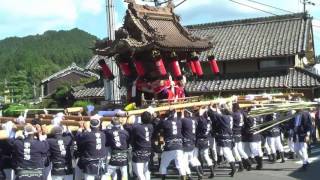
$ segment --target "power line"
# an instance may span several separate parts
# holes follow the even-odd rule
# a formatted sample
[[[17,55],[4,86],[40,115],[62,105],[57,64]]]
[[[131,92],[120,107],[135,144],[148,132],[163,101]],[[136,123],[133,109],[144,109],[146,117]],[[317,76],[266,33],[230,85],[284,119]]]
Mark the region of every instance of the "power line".
[[[246,4],[238,2],[233,0],[228,0],[234,3],[236,3],[240,5],[248,7],[254,9],[258,10],[262,12],[266,12],[265,13],[273,15],[278,16],[277,14],[270,12],[269,12],[265,10],[260,9]]]
[[[273,15],[278,16],[280,15],[264,10],[260,9],[256,7],[241,3],[234,0],[228,0],[230,1],[238,4],[244,6],[257,10],[267,13]],[[316,25],[312,24],[312,26],[316,28],[320,28],[320,26],[318,25]],[[251,0],[246,0],[249,1],[253,1]],[[316,19],[315,17],[314,19]]]
[[[296,13],[294,12],[280,8],[267,4],[263,3],[253,0],[246,0],[250,2],[251,2],[265,6],[269,7],[282,11],[290,13]]]

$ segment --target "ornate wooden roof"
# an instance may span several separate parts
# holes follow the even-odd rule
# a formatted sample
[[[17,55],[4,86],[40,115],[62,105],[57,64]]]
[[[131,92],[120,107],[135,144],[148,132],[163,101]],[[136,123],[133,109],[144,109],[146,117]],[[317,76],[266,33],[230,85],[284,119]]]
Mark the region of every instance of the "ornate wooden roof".
[[[320,87],[320,76],[312,73],[304,69],[298,68],[291,68],[287,71],[283,72],[271,72],[267,74],[262,74],[258,75],[254,74],[243,74],[231,75],[222,77],[220,80],[209,80],[191,81],[187,82],[186,91],[190,93],[202,93],[206,92],[208,93],[212,92],[227,91],[255,90],[272,89],[284,89],[301,88],[305,88]]]
[[[144,5],[139,5],[133,2],[130,2],[124,20],[123,27],[116,31],[116,39],[114,42],[106,41],[107,42],[97,44],[95,50],[97,54],[109,56],[130,51],[141,51],[155,49],[166,51],[188,52],[191,51],[201,51],[209,49],[212,45],[209,41],[192,36],[179,22],[179,17],[173,13],[173,7],[156,7]]]
[[[188,30],[194,34],[202,38],[208,38],[215,45],[210,50],[202,53],[199,59],[206,61],[208,54],[214,54],[218,60],[237,60],[250,59],[265,58],[294,55],[305,52],[308,40],[308,35],[311,31],[312,25],[311,18],[301,12],[296,14],[292,14],[249,19],[229,21],[194,25],[187,26]]]

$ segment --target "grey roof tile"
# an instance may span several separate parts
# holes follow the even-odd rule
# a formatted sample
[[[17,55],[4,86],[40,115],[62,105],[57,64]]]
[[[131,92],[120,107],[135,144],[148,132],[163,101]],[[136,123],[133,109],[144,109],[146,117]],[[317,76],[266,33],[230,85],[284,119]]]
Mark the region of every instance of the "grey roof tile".
[[[312,73],[304,69],[298,68],[291,68],[286,72],[276,73],[264,75],[256,76],[258,75],[253,75],[245,77],[238,76],[230,77],[224,77],[218,80],[209,80],[191,81],[187,82],[186,86],[186,90],[190,93],[210,92],[214,92],[226,90],[246,90],[255,89],[288,88],[308,88],[313,87],[320,86],[320,76]]]
[[[84,69],[78,66],[74,63],[71,64],[71,65],[66,68],[59,71],[49,76],[42,80],[41,79],[41,83],[44,83],[53,79],[57,79],[62,77],[71,73],[75,73],[80,74],[87,77],[94,77],[99,78],[99,75]]]
[[[200,59],[205,61],[209,52],[215,54],[218,60],[236,60],[267,57],[293,55],[302,51],[305,41],[305,35],[306,27],[310,24],[311,20],[309,17],[306,24],[303,19],[305,14],[299,13],[293,14],[250,19],[231,21],[212,23],[186,26],[190,32],[201,37],[210,39],[213,45],[213,48],[201,54]]]

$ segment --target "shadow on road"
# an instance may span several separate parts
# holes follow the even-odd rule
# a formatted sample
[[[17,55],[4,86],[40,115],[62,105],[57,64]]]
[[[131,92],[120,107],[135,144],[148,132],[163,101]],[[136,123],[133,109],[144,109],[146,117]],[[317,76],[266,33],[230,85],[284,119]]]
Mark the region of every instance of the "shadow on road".
[[[310,164],[307,170],[304,170],[301,168],[298,169],[289,174],[289,176],[295,178],[295,179],[308,180],[319,180],[320,178],[320,163],[319,159],[317,159],[311,163]],[[319,142],[314,148],[312,148],[311,152],[311,156],[308,158],[312,158],[319,157],[320,155],[320,147]]]

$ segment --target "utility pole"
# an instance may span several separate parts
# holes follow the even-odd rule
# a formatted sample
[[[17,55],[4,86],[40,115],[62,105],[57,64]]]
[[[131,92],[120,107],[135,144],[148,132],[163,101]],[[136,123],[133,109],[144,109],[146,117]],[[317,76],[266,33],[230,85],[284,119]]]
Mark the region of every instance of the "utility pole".
[[[34,81],[33,86],[33,95],[35,101],[36,99],[36,85]]]
[[[109,101],[113,101],[120,100],[120,91],[118,87],[118,86],[120,83],[119,70],[115,62],[113,61],[109,61],[108,65],[112,72],[115,77],[113,80],[104,80],[104,86],[105,100]],[[115,8],[113,0],[106,0],[106,8],[107,20],[107,24],[108,36],[109,40],[115,40]]]
[[[311,2],[313,1],[308,0],[304,0],[302,1],[303,5],[303,13],[306,14],[307,13],[306,6],[307,5],[311,5],[315,6],[315,3]]]

